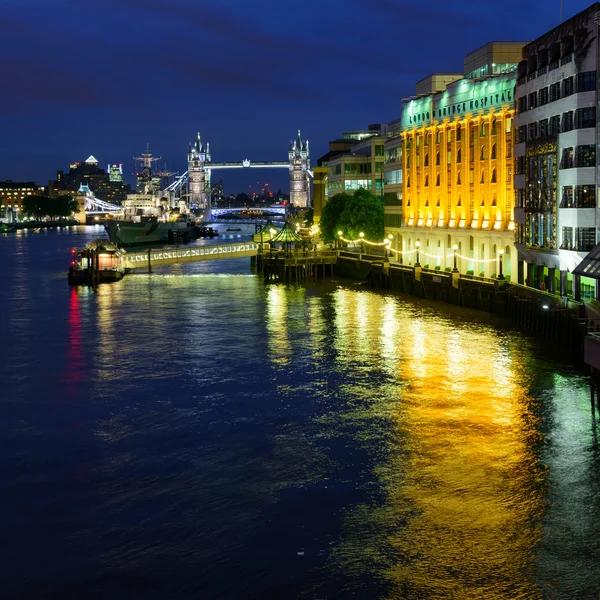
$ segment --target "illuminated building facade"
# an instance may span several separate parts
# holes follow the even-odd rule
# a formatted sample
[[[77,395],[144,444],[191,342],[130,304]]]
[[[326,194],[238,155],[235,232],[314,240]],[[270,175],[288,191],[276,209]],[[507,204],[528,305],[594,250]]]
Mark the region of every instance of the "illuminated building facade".
[[[499,273],[499,261],[503,260],[503,274],[511,278],[514,268],[514,242],[513,137],[515,71],[508,73],[479,78],[462,77],[449,84],[443,92],[436,91],[404,101],[400,126],[402,142],[402,207],[399,227],[386,226],[386,234],[397,236],[397,249],[407,253],[406,262],[414,262],[415,243],[420,243],[420,264],[448,271],[453,267],[455,249],[458,256],[457,265],[459,271],[489,277]],[[501,43],[492,43],[465,57],[465,70],[473,65],[472,54],[480,53],[486,60]]]
[[[402,223],[402,187],[403,179],[402,175],[403,145],[403,139],[401,135],[401,118],[389,124],[387,128],[387,135],[384,145],[384,223],[388,235],[392,234],[392,248],[399,251],[399,234]]]
[[[72,163],[68,173],[58,170],[56,179],[49,181],[48,186],[50,198],[66,193],[75,193],[83,186],[87,185],[97,198],[109,202],[118,203],[126,199],[131,190],[130,185],[123,182],[121,165],[112,165],[107,172],[99,167],[98,161],[92,155],[83,163],[78,162]],[[120,180],[114,178],[118,175],[116,171],[120,172]],[[113,167],[117,168],[113,172]]]
[[[46,188],[38,186],[33,182],[17,182],[10,180],[5,181],[0,181],[0,216],[4,220],[13,221],[17,219],[22,210],[22,202],[25,197],[32,195],[43,195]]]
[[[188,147],[188,174],[189,178],[188,191],[189,205],[203,209],[210,207],[210,195],[208,191],[210,188],[210,172],[205,167],[205,163],[211,161],[210,148],[208,143],[204,146],[201,140],[200,132],[198,132],[196,141]]]
[[[330,150],[329,154],[319,160],[319,164],[328,167],[327,186],[327,197],[329,198],[338,193],[343,192],[351,193],[362,188],[366,189],[377,195],[383,195],[384,175],[384,156],[385,126],[378,125],[370,125],[368,131],[345,132],[342,140],[339,140],[340,151]],[[330,148],[336,144],[337,140],[330,143]]]
[[[516,92],[517,112],[515,128],[516,247],[518,251],[518,281],[539,289],[570,296],[592,298],[595,292],[596,281],[572,273],[598,241],[598,228],[600,224],[597,201],[598,178],[596,149],[599,143],[597,107],[598,67],[597,44],[598,26],[595,20],[600,11],[600,4],[597,3],[524,47],[523,60],[519,63]]]
[[[288,154],[290,169],[290,202],[292,206],[303,208],[310,206],[310,183],[308,171],[310,168],[310,157],[309,144],[308,140],[302,140],[300,130],[298,132],[297,139],[291,142]]]

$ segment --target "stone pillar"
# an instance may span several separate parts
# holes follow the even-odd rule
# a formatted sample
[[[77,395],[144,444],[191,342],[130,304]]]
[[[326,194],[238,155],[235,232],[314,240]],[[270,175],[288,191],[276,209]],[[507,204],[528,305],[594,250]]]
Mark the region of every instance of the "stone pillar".
[[[527,269],[525,285],[529,287],[534,287],[534,264],[529,262],[527,262]]]
[[[567,272],[563,270],[560,270],[559,275],[560,273],[560,295],[562,296],[566,296],[567,294]]]
[[[328,172],[328,167],[314,167],[313,170],[314,175],[313,182],[314,187],[313,194],[313,208],[314,212],[313,217],[313,221],[315,225],[319,224],[323,208],[326,202],[326,183]]]
[[[524,261],[519,259],[517,265],[517,283],[524,285],[525,281],[524,276]]]
[[[581,300],[581,289],[580,276],[574,274],[573,277],[573,298],[576,302]]]
[[[554,286],[555,278],[555,268],[551,266],[548,270],[548,278],[547,291],[550,293],[554,293],[554,289],[555,285]]]

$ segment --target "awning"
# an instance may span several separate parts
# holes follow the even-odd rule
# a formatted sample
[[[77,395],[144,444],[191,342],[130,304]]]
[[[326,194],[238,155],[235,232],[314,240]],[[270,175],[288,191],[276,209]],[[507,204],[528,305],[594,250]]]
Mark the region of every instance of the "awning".
[[[597,244],[577,266],[573,271],[573,274],[592,278],[596,279],[600,279],[600,244]]]

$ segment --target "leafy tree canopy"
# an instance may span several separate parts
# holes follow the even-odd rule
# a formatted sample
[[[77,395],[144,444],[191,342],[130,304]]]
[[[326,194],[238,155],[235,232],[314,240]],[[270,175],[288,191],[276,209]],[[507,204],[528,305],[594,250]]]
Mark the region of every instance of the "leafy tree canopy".
[[[40,219],[47,217],[53,218],[62,217],[69,217],[79,209],[77,201],[69,195],[61,195],[55,198],[50,198],[46,196],[32,195],[24,198],[22,203],[23,213],[30,216]]]
[[[327,201],[324,207],[320,222],[320,228],[325,241],[330,242],[337,238],[337,232],[341,230],[345,238],[358,239],[360,231],[364,233],[365,239],[377,242],[382,241],[384,236],[384,212],[382,200],[369,190],[359,189],[352,195],[344,192],[335,195]]]

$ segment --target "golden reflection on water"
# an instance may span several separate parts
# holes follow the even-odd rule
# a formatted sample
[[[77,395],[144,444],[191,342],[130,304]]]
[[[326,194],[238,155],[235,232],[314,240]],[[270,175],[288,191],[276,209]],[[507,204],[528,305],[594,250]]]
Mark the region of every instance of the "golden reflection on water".
[[[381,561],[382,544],[390,550],[385,553],[392,589],[389,598],[541,598],[541,592],[532,581],[533,553],[541,534],[535,519],[543,512],[542,468],[535,451],[537,417],[530,410],[517,353],[491,327],[448,320],[432,314],[422,318],[418,309],[394,297],[344,290],[336,292],[335,343],[339,365],[347,369],[347,361],[368,361],[373,373],[381,371],[392,376],[392,385],[374,389],[360,388],[366,402],[353,409],[356,422],[369,420],[370,412],[385,413],[391,417],[394,434],[376,470],[386,498],[381,505],[358,506],[345,520],[346,540],[334,551],[334,560],[353,572],[376,558]],[[374,529],[384,530],[387,541],[365,532]]]
[[[288,365],[291,358],[291,347],[288,328],[288,307],[289,297],[286,287],[278,285],[272,285],[267,288],[266,295],[266,325],[268,336],[268,345],[271,358],[274,362],[282,366]]]

